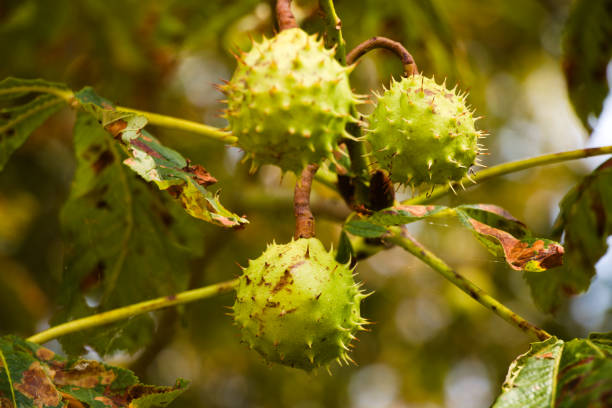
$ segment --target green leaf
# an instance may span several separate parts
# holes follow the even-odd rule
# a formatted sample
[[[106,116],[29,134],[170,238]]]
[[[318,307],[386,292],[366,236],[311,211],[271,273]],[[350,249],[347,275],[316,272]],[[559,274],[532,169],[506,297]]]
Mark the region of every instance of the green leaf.
[[[398,205],[377,212],[371,215],[368,219],[373,223],[384,226],[401,225],[425,219],[437,215],[439,216],[442,211],[447,210],[447,207],[442,206],[424,205]]]
[[[439,213],[444,210],[448,210],[446,207],[440,206],[403,205],[399,205],[378,211],[367,217],[359,219],[353,219],[345,224],[344,229],[351,234],[368,238],[376,238],[383,235],[388,231],[387,227],[401,225],[417,221],[436,215],[440,215]]]
[[[167,190],[170,194],[181,202],[186,212],[192,216],[223,227],[235,228],[249,222],[246,219],[230,212],[221,205],[216,194],[209,191],[205,188],[217,181],[201,165],[192,165],[177,152],[164,146],[160,142],[144,129],[148,120],[142,116],[128,112],[116,111],[112,103],[95,94],[91,88],[87,87],[75,94],[76,100],[80,103],[84,110],[96,117],[100,124],[125,146],[130,157],[123,162],[147,181],[153,182],[162,190]]]
[[[538,274],[526,273],[524,277],[531,289],[532,297],[539,308],[546,312],[552,313],[558,308],[564,298],[585,291],[589,288],[591,280],[596,273],[595,265],[598,261],[608,250],[607,239],[612,233],[612,159],[609,159],[591,174],[586,177],[568,193],[560,203],[560,213],[555,225],[555,236],[564,235],[565,259],[565,265],[557,270]]]
[[[0,337],[0,355],[5,356],[1,361],[0,382],[0,407],[15,408],[83,406],[94,408],[123,407],[136,407],[143,408],[165,406],[169,404],[187,389],[188,381],[178,379],[174,387],[154,386],[141,384],[136,376],[129,370],[94,361],[81,359],[69,360],[57,355],[52,351],[13,336]]]
[[[576,339],[565,342],[554,337],[542,342],[533,343],[529,351],[516,359],[510,367],[500,395],[492,408],[563,408],[578,407],[601,408],[612,406],[612,333],[592,333],[588,339]]]
[[[606,76],[606,69],[612,58],[612,2],[608,0],[578,0],[574,3],[565,27],[563,42],[563,67],[572,103],[579,117],[587,128],[591,130],[591,125],[588,120],[589,115],[599,116],[602,110],[604,100],[609,91]]]
[[[337,252],[335,257],[336,261],[340,263],[345,264],[350,261],[354,258],[354,251],[350,240],[347,235],[345,231],[341,231]]]
[[[202,240],[199,228],[174,200],[157,192],[121,163],[124,156],[118,145],[90,114],[82,112],[77,117],[74,133],[75,152],[77,160],[77,168],[70,195],[61,212],[61,220],[65,241],[64,269],[59,302],[63,307],[53,320],[57,323],[85,316],[145,300],[186,290],[189,273],[189,261],[201,250]],[[61,342],[67,352],[72,355],[82,353],[84,345],[89,345],[103,355],[115,350],[136,351],[150,340],[154,324],[147,314],[112,325],[73,334],[62,338]]]
[[[0,109],[0,172],[4,167],[12,154],[26,141],[30,134],[40,126],[52,115],[65,105],[65,100],[54,94],[43,94],[27,101],[23,101],[15,106],[4,107]],[[8,78],[0,82],[0,101],[8,101],[23,97],[29,93],[38,92],[68,92],[64,85],[38,80],[24,80],[13,78]]]
[[[561,265],[563,257],[563,247],[555,241],[532,237],[530,232],[525,225],[502,208],[487,204],[476,204],[450,208],[442,206],[406,205],[397,205],[374,213],[370,216],[351,220],[345,224],[344,229],[351,234],[369,238],[381,237],[388,231],[388,227],[401,225],[432,217],[437,217],[449,215],[456,215],[464,226],[473,231],[479,242],[495,255],[504,257],[509,265],[514,269],[532,272],[540,272]]]
[[[348,222],[344,225],[344,230],[349,233],[367,238],[375,238],[380,237],[389,231],[383,226],[378,225],[371,222],[369,220],[367,221],[353,219]]]

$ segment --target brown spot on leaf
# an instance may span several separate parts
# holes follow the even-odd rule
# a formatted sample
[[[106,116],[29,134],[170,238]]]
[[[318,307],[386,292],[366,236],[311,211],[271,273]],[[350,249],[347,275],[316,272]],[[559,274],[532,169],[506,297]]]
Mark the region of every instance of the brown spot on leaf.
[[[173,198],[178,199],[181,195],[183,190],[183,186],[181,185],[172,185],[166,190]]]
[[[12,400],[8,399],[9,398],[0,397],[0,408],[14,408],[14,406]]]
[[[595,358],[594,356],[589,356],[572,364],[568,365],[562,369],[558,375],[558,378],[562,378],[570,371],[577,367],[591,363]]]
[[[51,360],[55,355],[55,353],[47,348],[41,347],[35,353],[37,358],[41,360],[46,361]]]
[[[105,126],[105,130],[111,134],[114,138],[118,138],[123,130],[127,127],[127,122],[123,120],[118,120],[116,121],[111,123]]]
[[[37,360],[29,366],[28,370],[24,371],[20,382],[14,384],[14,388],[31,400],[33,405],[39,408],[46,406],[57,406],[61,400],[61,396],[46,373],[41,364]]]
[[[102,200],[98,200],[95,205],[97,209],[110,209],[110,206],[106,200],[100,199]]]
[[[97,159],[92,165],[93,170],[96,176],[97,175],[114,162],[115,158],[113,154],[109,150],[105,150],[99,155]]]
[[[71,385],[86,388],[92,388],[99,384],[104,385],[109,385],[115,380],[116,376],[114,371],[95,361],[81,360],[65,370],[57,372],[54,379],[55,383],[59,386]]]
[[[432,205],[427,206],[421,205],[398,205],[400,206],[395,206],[393,210],[386,211],[384,212],[393,215],[397,214],[397,211],[393,211],[396,210],[400,210],[408,213],[416,217],[423,217],[425,216],[437,207]]]
[[[223,226],[228,227],[232,227],[236,229],[240,229],[244,228],[244,226],[236,223],[236,222],[231,220],[230,218],[216,214],[216,210],[211,207],[209,210],[212,214],[211,215],[213,219]]]
[[[99,397],[95,397],[94,400],[98,401],[105,405],[105,406],[113,408],[117,407],[117,406],[110,398],[102,396],[97,396]]]
[[[293,279],[291,273],[289,269],[286,269],[283,275],[272,289],[273,294],[278,292],[284,288],[284,287],[293,283]]]
[[[578,292],[576,288],[568,285],[562,285],[561,289],[566,296],[572,296],[578,294]]]
[[[168,228],[171,227],[174,222],[174,218],[172,216],[164,207],[160,206],[152,206],[152,211],[158,215],[163,225]]]
[[[85,407],[81,402],[71,395],[67,393],[63,392],[60,392],[62,396],[63,401],[61,402],[67,403],[66,408],[85,408]]]
[[[106,266],[103,261],[99,261],[94,267],[81,281],[79,285],[81,292],[86,292],[90,290],[90,289],[98,284],[103,280]]]
[[[182,169],[186,172],[193,174],[193,179],[200,185],[204,187],[217,183],[217,179],[212,176],[204,167],[200,165],[196,165],[192,166],[188,165]]]
[[[164,157],[158,152],[149,146],[139,138],[135,138],[130,140],[130,144],[136,148],[146,153],[150,156],[160,159]]]

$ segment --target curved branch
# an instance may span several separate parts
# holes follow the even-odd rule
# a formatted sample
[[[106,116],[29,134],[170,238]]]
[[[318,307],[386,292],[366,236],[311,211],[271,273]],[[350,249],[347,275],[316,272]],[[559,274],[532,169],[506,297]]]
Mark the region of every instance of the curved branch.
[[[298,27],[295,17],[291,10],[291,0],[277,0],[276,7],[276,13],[280,31],[284,30]]]
[[[392,52],[400,58],[403,66],[405,75],[413,75],[418,73],[418,69],[413,57],[412,56],[401,43],[392,40],[385,37],[373,37],[363,42],[350,51],[346,58],[347,64],[351,65],[364,55],[374,49],[383,48]]]
[[[300,177],[297,181],[294,193],[294,214],[296,218],[296,224],[294,237],[297,239],[302,238],[311,238],[315,236],[315,224],[314,217],[310,208],[310,196],[312,180],[318,168],[318,164],[309,164],[302,172]]]
[[[101,326],[135,316],[175,305],[187,303],[210,297],[233,290],[238,284],[238,279],[219,283],[163,297],[134,304],[97,314],[74,320],[55,326],[29,337],[28,341],[41,344],[65,335],[91,328]]]
[[[189,120],[177,118],[170,116],[149,112],[139,110],[121,106],[114,108],[118,111],[123,111],[137,114],[143,116],[147,119],[149,124],[165,128],[185,131],[199,135],[228,144],[232,144],[237,141],[237,137],[228,132],[218,128]]]
[[[450,192],[453,187],[458,192],[460,185],[487,180],[499,176],[516,172],[534,167],[584,158],[588,157],[608,154],[612,154],[612,145],[607,146],[581,149],[563,152],[548,154],[501,164],[489,168],[475,173],[471,177],[469,174],[459,181],[453,183],[453,186],[449,185],[440,186],[436,188],[429,194],[425,193],[411,199],[406,200],[401,203],[404,205],[410,205],[428,203]]]
[[[552,337],[550,334],[534,325],[504,305],[463,276],[454,270],[442,260],[423,246],[408,234],[395,233],[387,240],[397,245],[414,255],[448,280],[454,285],[485,307],[512,325],[518,328],[524,332],[532,335],[542,341]]]

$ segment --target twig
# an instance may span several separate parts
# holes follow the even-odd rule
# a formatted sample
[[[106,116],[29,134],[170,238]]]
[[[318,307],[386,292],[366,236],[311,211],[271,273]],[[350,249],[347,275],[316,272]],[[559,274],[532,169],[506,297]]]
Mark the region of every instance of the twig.
[[[346,65],[346,43],[343,37],[341,29],[342,27],[342,23],[335,10],[334,5],[332,0],[319,0],[319,8],[323,11],[325,18],[325,22],[327,26],[327,31],[326,46],[336,46],[336,58],[342,65]]]
[[[284,30],[298,27],[295,17],[291,10],[291,0],[277,0],[276,7],[276,13],[280,31]]]
[[[544,155],[526,159],[505,163],[477,172],[471,176],[467,176],[452,186],[459,192],[458,186],[463,185],[469,186],[473,185],[473,181],[484,181],[498,176],[512,173],[531,168],[540,166],[599,155],[612,154],[612,145],[609,146],[581,149]],[[451,186],[447,185],[436,187],[431,193],[426,193],[402,202],[403,205],[418,204],[428,203],[446,194],[451,190]]]
[[[116,322],[127,318],[176,305],[183,304],[210,297],[231,291],[238,285],[238,278],[230,281],[227,281],[180,293],[138,303],[67,322],[40,332],[28,338],[28,341],[41,344],[68,334]]]
[[[134,113],[146,117],[149,124],[172,129],[182,130],[200,135],[229,144],[233,144],[237,141],[237,137],[218,128],[187,120],[159,114],[118,106],[117,105],[116,110]],[[68,90],[59,90],[51,87],[35,86],[24,86],[17,89],[22,92],[42,93],[53,94],[63,99],[71,108],[76,110],[81,108],[72,91]],[[12,88],[13,93],[17,88]]]
[[[120,106],[114,108],[118,111],[122,111],[134,113],[143,116],[147,119],[149,124],[166,128],[171,129],[181,130],[193,133],[229,144],[235,143],[238,139],[230,133],[215,127],[188,120],[173,117],[144,111],[129,108]]]
[[[294,214],[296,218],[296,224],[294,237],[297,239],[302,238],[310,238],[315,236],[315,226],[314,217],[310,208],[310,196],[312,180],[318,168],[318,164],[309,164],[302,172],[300,177],[297,181],[294,193]]]
[[[447,265],[446,263],[424,247],[412,237],[405,233],[404,234],[397,232],[386,240],[403,248],[421,260],[449,281],[482,305],[509,323],[523,331],[533,335],[540,340],[545,340],[553,336],[534,325],[508,308]]]
[[[175,337],[177,327],[180,315],[176,309],[166,309],[160,316],[152,342],[143,351],[129,366],[131,370],[138,374],[144,375],[147,368],[153,361],[157,355],[171,343]],[[217,230],[217,232],[207,237],[203,246],[204,251],[192,265],[193,272],[190,278],[188,289],[191,290],[202,285],[202,277],[208,265],[216,259],[215,254],[218,254],[222,248],[229,244],[235,235],[228,234],[229,230]]]
[[[346,58],[347,65],[351,65],[368,52],[375,49],[382,48],[391,51],[400,58],[406,76],[417,74],[418,70],[417,66],[412,56],[401,43],[392,40],[384,37],[373,37],[363,42],[350,51]]]

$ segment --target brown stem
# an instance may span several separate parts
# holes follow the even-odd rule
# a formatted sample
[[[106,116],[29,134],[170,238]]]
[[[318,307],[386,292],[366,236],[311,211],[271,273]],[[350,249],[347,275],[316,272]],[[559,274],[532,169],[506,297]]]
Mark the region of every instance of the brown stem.
[[[346,60],[348,65],[351,65],[368,52],[374,49],[383,48],[393,52],[399,57],[403,65],[405,76],[418,74],[418,68],[412,56],[401,43],[392,40],[385,37],[372,37],[355,47],[347,56]]]
[[[276,7],[276,13],[280,31],[284,30],[298,27],[295,17],[291,10],[291,0],[277,0]]]
[[[296,218],[296,224],[294,237],[297,239],[302,238],[311,238],[315,236],[315,224],[314,217],[310,208],[310,196],[312,180],[318,168],[318,164],[310,164],[303,170],[299,179],[297,180],[294,192],[294,214]]]

